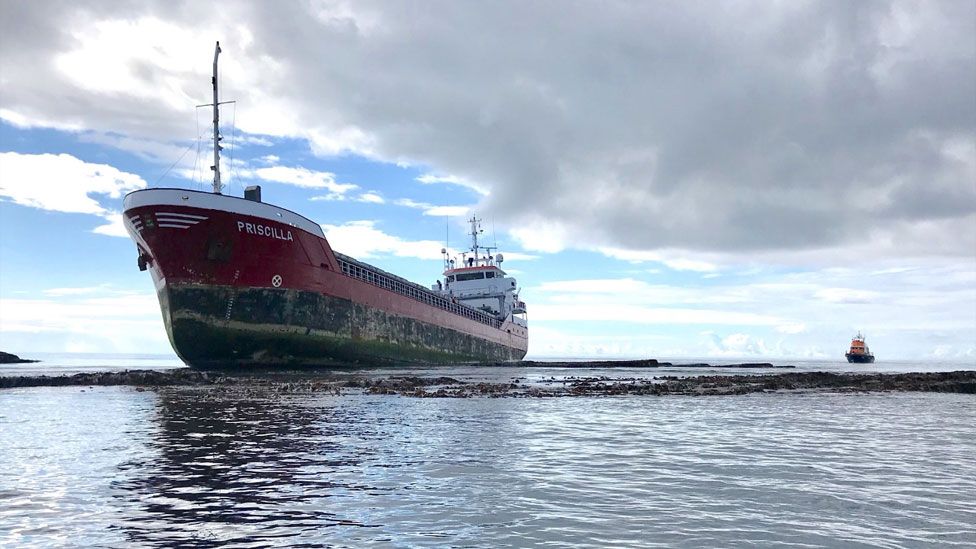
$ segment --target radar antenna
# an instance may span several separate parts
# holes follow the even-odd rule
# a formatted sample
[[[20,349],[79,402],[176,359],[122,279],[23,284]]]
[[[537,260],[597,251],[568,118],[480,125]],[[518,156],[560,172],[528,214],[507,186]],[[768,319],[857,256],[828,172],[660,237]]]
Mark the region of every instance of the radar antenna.
[[[480,265],[483,260],[488,265],[493,258],[491,255],[492,250],[498,249],[495,247],[480,246],[478,242],[478,235],[484,232],[480,225],[481,220],[474,216],[468,221],[471,225],[471,230],[470,234],[472,238],[471,252],[473,252],[474,256],[473,260],[475,265]],[[479,257],[479,250],[484,250],[485,254],[484,257]]]

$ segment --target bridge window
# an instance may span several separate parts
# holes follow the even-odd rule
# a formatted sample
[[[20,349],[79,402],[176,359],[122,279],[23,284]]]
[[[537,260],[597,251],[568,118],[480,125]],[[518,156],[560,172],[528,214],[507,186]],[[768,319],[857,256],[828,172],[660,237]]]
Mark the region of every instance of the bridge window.
[[[474,273],[465,273],[456,275],[457,281],[465,281],[483,279],[485,279],[484,272],[478,272]]]

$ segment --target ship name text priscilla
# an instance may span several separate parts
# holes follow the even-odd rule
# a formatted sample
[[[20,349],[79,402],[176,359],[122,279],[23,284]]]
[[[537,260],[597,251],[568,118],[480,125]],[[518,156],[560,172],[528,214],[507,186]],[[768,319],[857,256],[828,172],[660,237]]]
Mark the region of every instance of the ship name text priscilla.
[[[273,227],[264,225],[245,222],[241,221],[237,221],[237,227],[239,232],[245,232],[251,234],[288,241],[293,241],[294,239],[291,231],[287,231]]]

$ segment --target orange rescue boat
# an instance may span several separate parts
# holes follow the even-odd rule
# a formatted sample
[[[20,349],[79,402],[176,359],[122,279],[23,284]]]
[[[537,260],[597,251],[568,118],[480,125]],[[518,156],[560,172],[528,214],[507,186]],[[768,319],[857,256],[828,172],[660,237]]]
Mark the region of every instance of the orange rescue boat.
[[[859,331],[856,336],[852,339],[851,345],[849,350],[845,355],[849,363],[873,363],[875,359],[874,355],[870,351],[867,345],[866,345],[864,336]]]

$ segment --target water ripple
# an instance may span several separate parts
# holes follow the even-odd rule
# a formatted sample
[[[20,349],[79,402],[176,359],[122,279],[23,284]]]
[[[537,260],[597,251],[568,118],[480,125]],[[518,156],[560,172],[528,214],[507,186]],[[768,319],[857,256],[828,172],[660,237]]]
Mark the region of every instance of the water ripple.
[[[141,392],[125,388],[78,389],[68,387],[0,391],[0,545],[4,546],[291,547],[433,546],[718,547],[749,545],[795,547],[873,547],[972,546],[976,541],[976,463],[976,398],[956,394],[761,394],[737,397],[639,397],[559,399],[412,399],[393,396],[271,396],[234,400],[213,391],[183,388]]]

